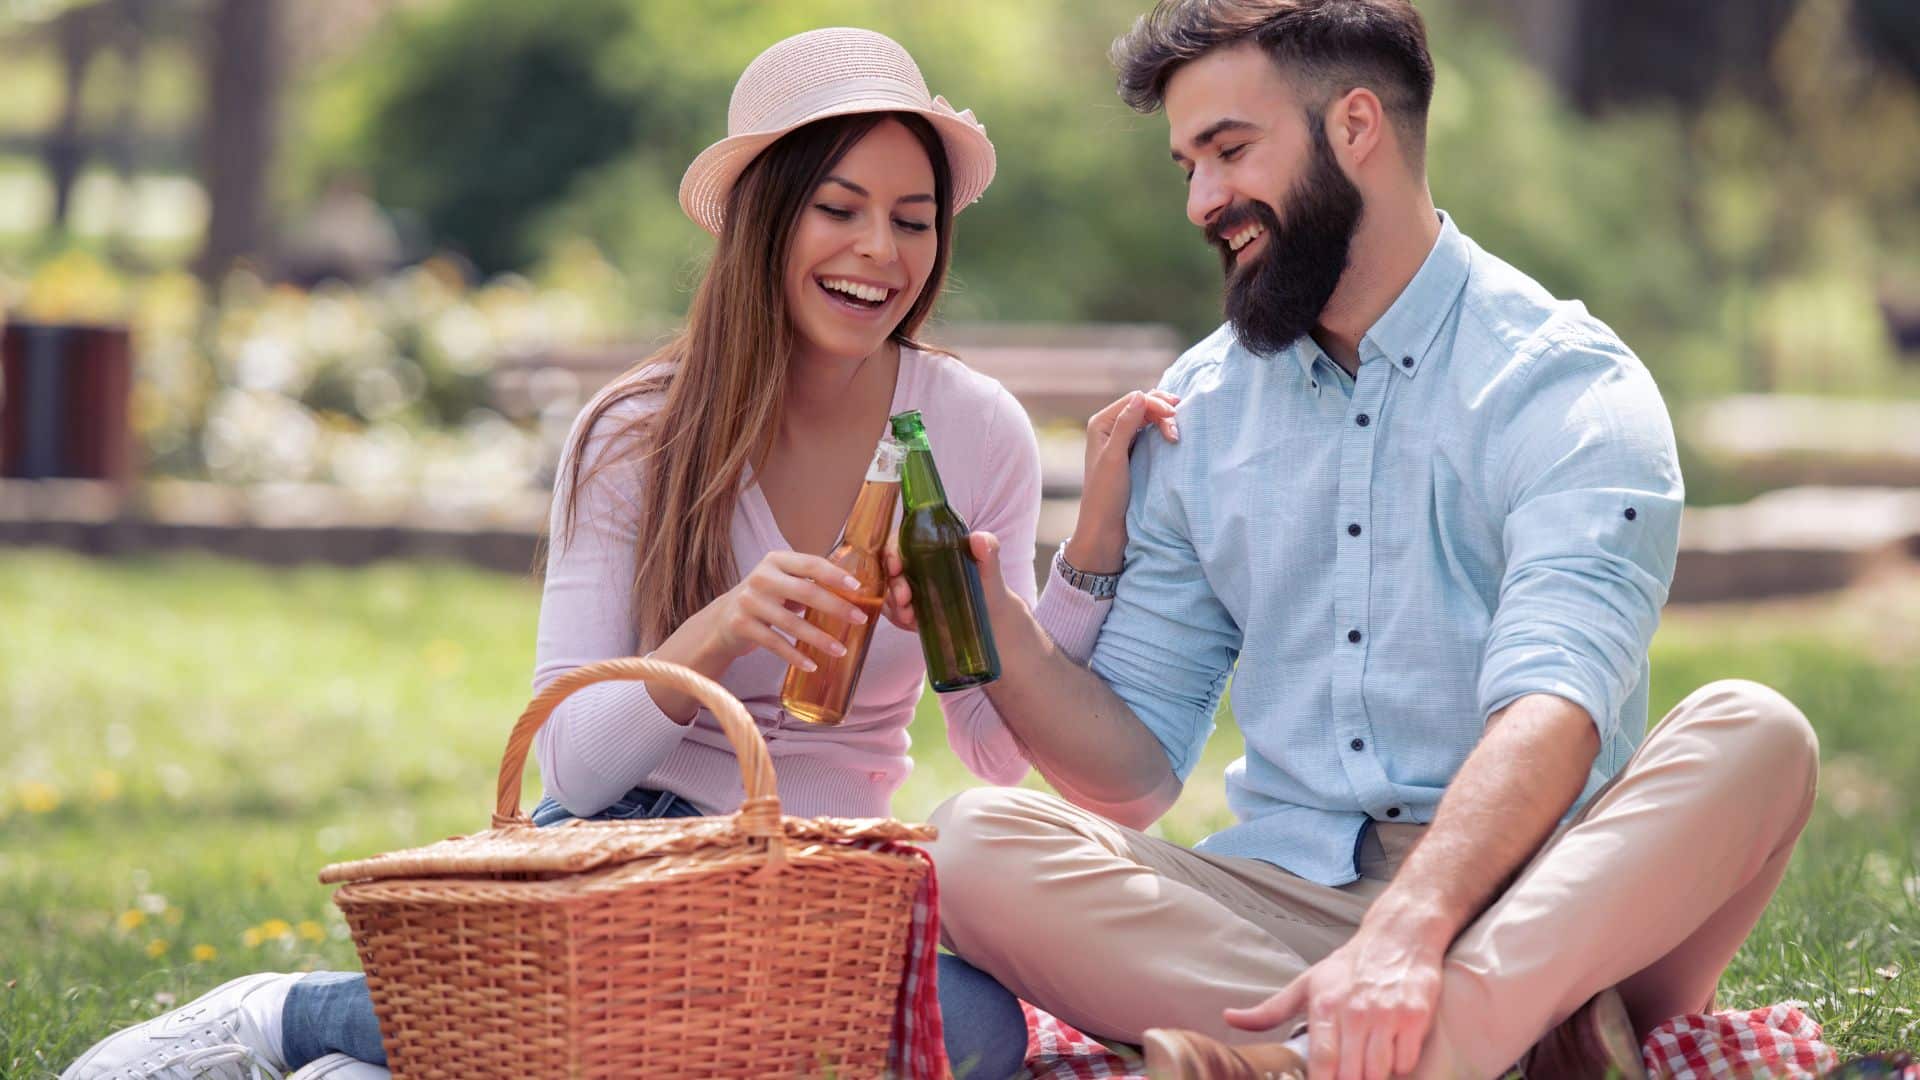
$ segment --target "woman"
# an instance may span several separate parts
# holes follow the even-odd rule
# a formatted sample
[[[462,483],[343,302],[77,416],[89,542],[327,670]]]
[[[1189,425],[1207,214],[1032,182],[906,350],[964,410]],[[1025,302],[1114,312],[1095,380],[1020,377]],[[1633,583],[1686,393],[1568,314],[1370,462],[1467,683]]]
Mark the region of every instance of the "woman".
[[[681,206],[719,241],[680,336],[595,398],[577,422],[556,481],[534,688],[590,661],[642,653],[677,662],[716,678],[748,706],[770,746],[784,808],[797,815],[882,816],[909,769],[907,729],[923,687],[924,660],[904,612],[876,629],[858,692],[842,725],[813,728],[782,713],[778,692],[788,664],[806,662],[789,638],[838,647],[803,619],[809,607],[858,621],[865,615],[818,584],[842,575],[817,554],[831,548],[890,413],[921,409],[952,505],[976,528],[1000,535],[1004,576],[1030,604],[1040,477],[1035,437],[1020,405],[998,384],[915,342],[947,274],[953,213],[978,198],[994,174],[994,151],[979,124],[929,95],[912,59],[892,40],[868,31],[838,29],[807,32],[769,47],[740,77],[729,112],[729,135],[696,158],[681,183]],[[336,1080],[386,1075],[384,1049],[360,974],[249,975],[92,1048],[66,1077],[246,1076],[256,1067]],[[639,683],[603,683],[578,692],[557,708],[535,743],[547,794],[533,814],[535,822],[728,813],[743,799],[737,761],[716,723],[687,697]],[[950,1057],[982,1077],[1019,1069],[1026,1035],[1018,1004],[996,982],[944,955],[940,978]],[[1028,764],[981,689],[942,697],[951,747],[975,774],[992,783],[1017,783]],[[1085,658],[1105,609],[1088,594],[1056,581],[1037,611],[1065,651]],[[1123,461],[1133,432],[1156,420],[1171,435],[1171,401],[1134,393],[1094,418],[1089,449]],[[1126,499],[1125,470],[1107,465],[1083,502],[1087,536],[1115,537]],[[1118,549],[1075,555],[1118,567]]]

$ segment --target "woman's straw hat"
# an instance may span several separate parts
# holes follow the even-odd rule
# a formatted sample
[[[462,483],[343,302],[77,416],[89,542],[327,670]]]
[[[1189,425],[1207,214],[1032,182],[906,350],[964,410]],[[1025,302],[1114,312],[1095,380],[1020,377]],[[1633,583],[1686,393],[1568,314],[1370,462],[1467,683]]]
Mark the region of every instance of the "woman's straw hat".
[[[792,36],[767,48],[744,71],[733,90],[728,113],[728,136],[705,149],[687,169],[678,192],[681,206],[693,220],[715,236],[722,230],[728,194],[742,171],[761,152],[785,134],[808,123],[828,117],[869,112],[904,112],[924,116],[942,137],[952,174],[952,209],[957,212],[980,197],[995,173],[995,149],[970,110],[955,111],[941,96],[931,96],[916,64],[900,44],[877,32],[853,28],[825,28]]]

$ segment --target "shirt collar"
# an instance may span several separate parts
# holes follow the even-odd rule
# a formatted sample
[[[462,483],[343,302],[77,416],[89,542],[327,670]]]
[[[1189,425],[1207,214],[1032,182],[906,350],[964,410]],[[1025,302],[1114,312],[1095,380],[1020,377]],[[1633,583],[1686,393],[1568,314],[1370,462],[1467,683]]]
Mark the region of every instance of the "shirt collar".
[[[1303,335],[1287,348],[1305,377],[1309,382],[1317,382],[1316,369],[1317,361],[1326,355],[1310,335]],[[1333,362],[1328,358],[1329,364]]]
[[[1425,363],[1425,354],[1466,284],[1470,259],[1467,242],[1451,218],[1443,211],[1437,211],[1442,229],[1420,269],[1389,308],[1361,339],[1362,363],[1374,357],[1385,358],[1391,367],[1411,379]],[[1310,335],[1305,335],[1285,348],[1309,383],[1317,381],[1316,363],[1326,355]]]
[[[1422,266],[1385,313],[1376,322],[1361,339],[1362,363],[1375,356],[1385,359],[1393,369],[1410,378],[1416,376],[1426,361],[1425,355],[1466,284],[1470,262],[1468,244],[1448,214],[1440,211],[1441,231]]]

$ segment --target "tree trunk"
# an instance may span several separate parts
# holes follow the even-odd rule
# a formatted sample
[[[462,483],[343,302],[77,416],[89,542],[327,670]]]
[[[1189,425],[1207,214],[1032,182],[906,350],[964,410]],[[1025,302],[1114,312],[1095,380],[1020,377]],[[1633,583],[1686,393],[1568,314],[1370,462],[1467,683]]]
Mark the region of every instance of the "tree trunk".
[[[58,18],[55,31],[62,62],[63,92],[61,111],[55,130],[44,143],[43,157],[52,184],[54,198],[50,228],[57,233],[67,229],[71,212],[73,190],[83,166],[85,157],[81,134],[82,96],[86,73],[95,51],[97,26],[89,10],[68,11]]]
[[[125,263],[133,259],[128,237],[137,229],[137,171],[135,142],[139,134],[140,109],[144,87],[145,44],[149,31],[148,9],[150,0],[120,0],[116,47],[122,66],[122,81],[114,115],[110,144],[110,156],[119,181],[119,217],[111,236],[111,250],[118,261]]]
[[[200,149],[203,180],[210,203],[210,216],[205,243],[195,268],[204,280],[215,281],[239,259],[264,254],[268,243],[267,198],[278,124],[279,89],[283,73],[280,0],[215,0],[208,13],[203,44],[208,82]]]

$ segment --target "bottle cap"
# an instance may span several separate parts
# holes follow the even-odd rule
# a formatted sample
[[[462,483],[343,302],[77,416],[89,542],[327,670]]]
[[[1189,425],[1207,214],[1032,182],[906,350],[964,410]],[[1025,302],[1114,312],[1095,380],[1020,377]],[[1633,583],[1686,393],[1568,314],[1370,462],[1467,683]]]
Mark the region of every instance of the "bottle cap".
[[[883,435],[876,448],[876,452],[866,477],[868,482],[898,482],[901,476],[902,466],[907,454],[907,447],[889,435]]]

